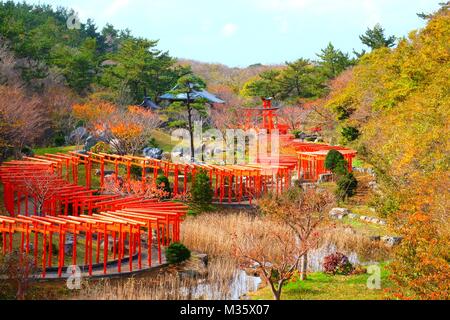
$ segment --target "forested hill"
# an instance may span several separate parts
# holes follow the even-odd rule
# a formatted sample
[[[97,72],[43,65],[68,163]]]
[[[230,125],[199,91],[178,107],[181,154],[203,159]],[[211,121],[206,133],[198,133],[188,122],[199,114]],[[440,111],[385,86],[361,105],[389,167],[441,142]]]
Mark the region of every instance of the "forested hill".
[[[392,266],[395,282],[406,289],[403,293],[408,296],[432,299],[437,298],[447,299],[450,286],[450,234],[449,199],[450,139],[450,4],[446,4],[438,13],[426,17],[429,21],[426,29],[411,32],[409,38],[401,41],[395,49],[380,48],[364,56],[356,67],[336,79],[340,86],[331,92],[325,107],[333,112],[339,124],[337,131],[344,143],[352,145],[359,150],[359,155],[375,167],[380,185],[379,196],[372,202],[379,210],[395,222],[399,231],[405,238]]]
[[[193,72],[201,77],[211,86],[219,86],[223,85],[232,87],[238,91],[242,88],[245,83],[251,79],[256,77],[265,71],[274,69],[285,68],[281,65],[264,65],[259,63],[243,68],[234,67],[234,68],[218,63],[206,63],[194,60],[186,59],[178,59],[180,65],[185,66],[191,66]]]
[[[84,23],[73,20],[74,13],[71,9],[60,8],[54,9],[50,6],[44,5],[33,6],[23,3],[18,4],[11,1],[0,2],[0,36],[3,65],[7,55],[14,66],[10,67],[20,73],[20,79],[33,91],[43,91],[46,83],[56,81],[71,88],[78,95],[85,96],[93,92],[101,92],[102,96],[118,102],[135,103],[142,99],[145,89],[153,98],[172,87],[181,74],[186,73],[186,68],[175,67],[176,60],[167,53],[157,49],[157,41],[133,37],[129,30],[119,30],[108,24],[100,31],[91,19]],[[2,84],[10,84],[18,79],[9,78],[3,73]]]

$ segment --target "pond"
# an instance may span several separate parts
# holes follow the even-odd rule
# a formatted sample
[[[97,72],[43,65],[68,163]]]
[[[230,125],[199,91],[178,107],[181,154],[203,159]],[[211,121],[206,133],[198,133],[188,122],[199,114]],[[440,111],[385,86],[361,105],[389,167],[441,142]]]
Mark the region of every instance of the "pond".
[[[186,296],[192,297],[192,299],[213,300],[239,300],[244,296],[252,292],[256,292],[262,282],[261,278],[248,275],[244,270],[236,270],[231,280],[228,281],[228,286],[220,280],[218,281],[212,282],[207,279],[203,280],[200,280],[196,286],[184,287],[180,289],[182,294]]]

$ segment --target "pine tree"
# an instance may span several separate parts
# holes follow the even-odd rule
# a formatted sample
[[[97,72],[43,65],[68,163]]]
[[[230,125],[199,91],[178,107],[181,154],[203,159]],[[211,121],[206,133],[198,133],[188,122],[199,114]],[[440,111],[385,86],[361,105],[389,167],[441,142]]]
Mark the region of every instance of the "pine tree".
[[[373,29],[368,28],[364,35],[362,35],[359,37],[363,44],[367,46],[373,50],[385,47],[390,48],[394,46],[396,41],[396,37],[392,36],[386,37],[385,31],[380,24],[376,24]]]
[[[321,50],[321,53],[316,55],[320,58],[319,65],[323,70],[327,77],[331,79],[336,77],[342,72],[352,65],[354,64],[354,62],[347,53],[344,53],[340,50],[335,48],[331,42],[330,42],[326,48]]]

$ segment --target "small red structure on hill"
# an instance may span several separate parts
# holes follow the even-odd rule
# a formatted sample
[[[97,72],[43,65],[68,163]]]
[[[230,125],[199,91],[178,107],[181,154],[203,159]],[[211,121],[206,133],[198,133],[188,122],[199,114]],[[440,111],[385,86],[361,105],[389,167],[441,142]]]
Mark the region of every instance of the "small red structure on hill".
[[[280,108],[272,106],[272,102],[273,98],[262,98],[263,104],[263,108],[245,108],[246,112],[247,121],[246,122],[246,129],[249,129],[253,127],[252,122],[252,118],[256,116],[262,116],[262,126],[258,129],[264,129],[269,135],[275,130],[279,130],[280,134],[287,134],[289,126],[279,123],[277,112]]]

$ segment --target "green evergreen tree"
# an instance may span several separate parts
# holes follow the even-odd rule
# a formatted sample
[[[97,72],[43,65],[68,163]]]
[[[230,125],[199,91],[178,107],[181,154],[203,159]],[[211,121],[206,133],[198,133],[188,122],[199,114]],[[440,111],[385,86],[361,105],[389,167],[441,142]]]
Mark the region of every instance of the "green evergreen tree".
[[[328,78],[335,78],[346,69],[354,64],[354,62],[347,53],[344,53],[338,49],[335,49],[331,42],[330,42],[326,48],[321,50],[321,53],[316,55],[320,58],[319,65],[322,69]]]
[[[192,201],[193,205],[201,211],[207,211],[210,209],[212,202],[214,193],[211,187],[210,180],[206,172],[201,170],[196,176],[192,184],[192,188],[191,192],[192,196]]]
[[[193,114],[195,110],[200,116],[204,117],[208,116],[206,102],[204,99],[194,99],[193,95],[194,91],[200,91],[206,88],[206,84],[200,77],[193,75],[186,75],[179,78],[179,79],[175,88],[169,92],[175,96],[181,94],[186,95],[186,101],[172,103],[166,111],[169,115],[171,114],[175,115],[181,113],[187,113],[187,123],[176,120],[171,121],[171,126],[182,126],[187,124],[187,129],[189,130],[190,138],[191,161],[195,162],[195,150],[193,132]]]
[[[319,68],[307,59],[299,59],[293,62],[286,62],[287,68],[281,73],[281,98],[284,100],[291,100],[295,102],[300,98],[315,98],[321,96],[325,91],[325,78]]]
[[[390,48],[394,46],[396,41],[396,36],[389,36],[389,37],[385,35],[385,31],[380,24],[376,24],[372,29],[368,28],[364,34],[359,37],[363,44],[367,46],[373,50],[385,47]]]

